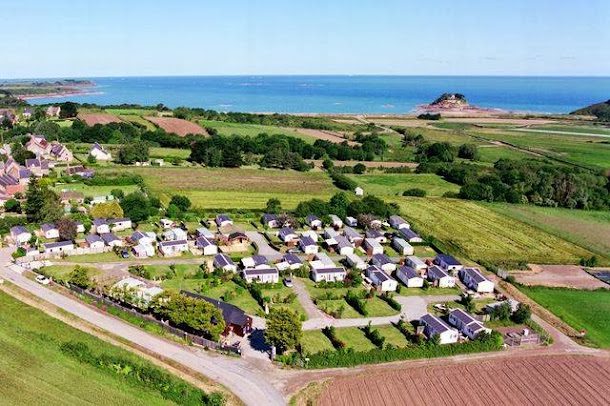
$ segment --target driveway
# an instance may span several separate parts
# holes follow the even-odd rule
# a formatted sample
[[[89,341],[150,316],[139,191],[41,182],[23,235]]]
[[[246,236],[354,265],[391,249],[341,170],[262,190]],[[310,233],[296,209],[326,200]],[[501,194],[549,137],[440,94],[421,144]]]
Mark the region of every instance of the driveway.
[[[258,255],[264,255],[270,261],[274,261],[280,259],[282,255],[278,251],[271,247],[263,235],[256,231],[246,231],[245,233],[248,238],[253,242],[257,249]]]

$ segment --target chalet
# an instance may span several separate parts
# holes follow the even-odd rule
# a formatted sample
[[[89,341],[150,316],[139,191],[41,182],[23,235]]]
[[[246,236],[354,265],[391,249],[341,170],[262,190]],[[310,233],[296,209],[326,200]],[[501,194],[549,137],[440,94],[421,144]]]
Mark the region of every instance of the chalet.
[[[419,288],[423,287],[424,281],[419,272],[412,268],[407,266],[400,266],[396,272],[396,277],[402,281],[408,288]]]
[[[392,240],[392,247],[401,255],[413,255],[414,253],[414,247],[409,244],[408,242],[403,239],[398,237],[394,237]]]
[[[276,264],[277,269],[281,271],[291,270],[295,270],[299,269],[304,265],[300,258],[296,254],[288,253],[283,256],[281,261]]]
[[[461,309],[455,309],[450,311],[448,319],[450,324],[457,328],[461,333],[467,337],[472,340],[476,338],[479,334],[484,333],[491,333],[491,329],[484,327],[484,325],[469,314]]]
[[[25,193],[25,185],[20,183],[19,179],[8,174],[3,174],[5,175],[0,175],[0,192],[8,196],[13,196],[18,193]]]
[[[57,227],[53,224],[47,223],[41,225],[41,230],[40,228],[41,234],[42,236],[47,239],[54,239],[59,238],[59,231]]]
[[[74,202],[78,204],[83,204],[84,202],[84,193],[69,190],[65,190],[60,193],[60,199],[61,203],[65,205]]]
[[[246,234],[240,231],[234,231],[230,233],[225,237],[225,242],[229,245],[246,244],[250,242],[250,241]]]
[[[135,257],[140,258],[146,258],[154,256],[155,252],[155,251],[154,247],[150,244],[144,243],[140,243],[132,247],[132,251]]]
[[[401,217],[396,215],[393,215],[389,217],[389,223],[391,227],[397,230],[400,230],[404,228],[410,228],[410,224],[407,222]]]
[[[423,275],[428,267],[428,265],[423,260],[416,256],[407,256],[406,261],[406,265],[413,268],[414,269],[419,273]]]
[[[242,267],[245,269],[251,269],[268,268],[268,261],[266,257],[262,255],[255,255],[251,257],[242,258],[241,261]]]
[[[261,222],[265,227],[272,228],[278,228],[280,227],[280,223],[276,214],[271,214],[267,213],[262,215]]]
[[[438,254],[435,258],[434,263],[444,269],[444,270],[454,274],[459,271],[463,269],[463,265],[456,259],[452,256],[444,254]]]
[[[281,229],[280,228],[278,235],[279,238],[283,243],[288,244],[296,244],[296,243],[299,238],[298,234],[291,228],[289,227],[285,227]]]
[[[352,253],[353,254],[347,254],[346,257],[346,261],[347,265],[354,269],[360,270],[364,270],[367,268],[367,264],[357,255]]]
[[[166,241],[186,240],[187,238],[187,232],[180,228],[175,227],[165,231],[162,235],[163,239]]]
[[[112,160],[112,156],[110,152],[105,149],[104,147],[97,143],[94,143],[91,147],[89,151],[89,155],[93,157],[97,160],[100,161],[110,161]]]
[[[114,218],[108,220],[108,223],[111,227],[113,231],[123,231],[132,228],[132,221],[128,218]]]
[[[212,304],[222,312],[223,320],[224,318],[226,326],[222,335],[227,336],[233,333],[240,337],[244,336],[252,331],[252,318],[246,314],[243,310],[236,306],[217,299],[207,297],[186,291],[181,291],[181,294],[206,301]]]
[[[277,269],[271,268],[267,266],[267,267],[252,269],[244,269],[241,274],[248,284],[254,282],[259,283],[270,283],[274,284],[279,282],[279,273]]]
[[[428,280],[438,287],[443,288],[450,288],[455,286],[455,278],[449,275],[446,271],[441,268],[437,266],[432,266],[428,268],[427,275]]]
[[[174,227],[175,223],[171,220],[166,218],[161,218],[159,221],[159,223],[162,229],[168,229]]]
[[[220,269],[226,272],[237,272],[237,267],[228,255],[224,254],[217,254],[214,258],[213,265],[214,269]]]
[[[59,106],[48,106],[46,110],[45,111],[47,117],[59,117],[61,111],[61,107]]]
[[[104,233],[99,235],[101,238],[107,246],[112,247],[122,247],[124,244],[123,240],[112,233]]]
[[[376,266],[371,266],[367,268],[365,273],[367,277],[371,282],[372,285],[378,290],[382,292],[392,292],[397,290],[398,284],[396,280],[394,279],[387,273],[378,267]]]
[[[336,267],[336,264],[334,262],[329,256],[324,253],[317,253],[314,258],[316,258],[312,261],[310,261],[310,266],[313,268],[327,268]]]
[[[374,254],[371,259],[371,264],[379,268],[385,272],[390,273],[396,270],[396,265],[387,255],[383,254]]]
[[[50,154],[50,158],[57,161],[70,162],[74,159],[72,152],[68,149],[62,144],[54,141],[51,145]]]
[[[343,227],[343,221],[337,216],[333,214],[329,215],[331,222],[332,227],[336,228],[338,229]]]
[[[315,254],[319,251],[319,247],[316,242],[309,237],[302,237],[299,241],[299,248],[306,254]]]
[[[88,247],[95,249],[100,249],[104,248],[105,244],[103,239],[98,235],[94,234],[90,234],[85,237],[85,241],[86,241]]]
[[[230,225],[234,225],[232,220],[228,215],[224,214],[216,215],[215,222],[218,228],[225,227]]]
[[[330,227],[324,230],[323,236],[325,240],[331,240],[335,238],[335,237],[339,235],[339,231],[338,233],[334,228],[330,228]]]
[[[458,331],[452,328],[439,318],[429,314],[427,314],[421,317],[420,322],[424,327],[424,333],[429,339],[438,334],[440,344],[446,344],[455,343],[458,341],[459,335]]]
[[[465,285],[470,289],[476,292],[481,293],[494,293],[494,283],[486,278],[478,269],[474,268],[465,268],[461,270],[460,269],[459,274],[460,278]]]
[[[146,244],[151,245],[155,243],[156,241],[156,234],[153,232],[145,232],[137,230],[131,234],[130,239],[133,243],[140,244]]]
[[[43,244],[44,254],[55,254],[68,253],[74,250],[74,244],[70,241],[62,241],[58,242],[47,243]]]
[[[112,290],[128,291],[132,293],[131,295],[121,295],[121,297],[130,297],[130,305],[144,309],[148,308],[148,306],[153,299],[160,294],[163,293],[163,289],[157,286],[150,286],[138,279],[132,277],[128,277],[119,281],[113,285],[113,289],[111,289],[110,295],[113,295]]]
[[[376,254],[383,254],[384,250],[383,246],[375,239],[371,238],[366,238],[364,241],[363,247],[366,251],[367,255],[372,256]]]
[[[311,228],[315,230],[323,228],[322,227],[322,222],[319,218],[314,215],[308,215],[306,218],[306,224]]]
[[[345,269],[337,267],[330,268],[313,268],[311,271],[311,277],[313,281],[317,283],[322,281],[331,282],[343,281],[347,275]]]
[[[11,228],[10,229],[10,233],[11,237],[15,242],[18,245],[24,244],[30,241],[32,237],[32,234],[23,226],[15,226]]]
[[[346,225],[352,227],[356,227],[358,224],[358,222],[356,218],[349,216],[347,218],[346,216],[345,223]]]
[[[364,194],[364,190],[360,187],[356,187],[354,190],[355,195],[358,196],[363,196]]]
[[[421,243],[424,241],[423,240],[419,235],[409,228],[403,228],[399,230],[400,233],[402,238],[411,243]]]
[[[37,177],[41,177],[49,174],[50,170],[48,161],[44,159],[36,158],[26,159],[25,164],[25,168]]]
[[[51,146],[43,135],[31,135],[29,140],[26,144],[26,149],[31,152],[38,157],[45,157],[49,156],[50,152]]]
[[[198,237],[195,241],[195,247],[201,250],[203,255],[214,255],[218,254],[218,246],[212,242],[213,241],[205,237]]]
[[[198,227],[196,231],[196,237],[204,237],[210,240],[216,239],[215,238],[215,236],[208,228],[204,227]]]
[[[365,233],[365,237],[368,239],[375,239],[378,243],[382,244],[387,243],[387,239],[385,235],[380,231],[376,229],[367,229]]]
[[[99,219],[94,219],[92,223],[92,231],[98,234],[102,234],[109,233],[110,231],[110,227],[107,220],[105,219],[97,218]]]
[[[188,251],[188,245],[187,240],[176,240],[172,241],[163,241],[159,243],[159,251],[165,256],[178,256],[184,252]]]
[[[336,243],[334,246],[335,251],[340,255],[344,255],[343,256],[354,253],[354,248],[353,246],[345,236],[339,235],[334,238],[334,239]]]

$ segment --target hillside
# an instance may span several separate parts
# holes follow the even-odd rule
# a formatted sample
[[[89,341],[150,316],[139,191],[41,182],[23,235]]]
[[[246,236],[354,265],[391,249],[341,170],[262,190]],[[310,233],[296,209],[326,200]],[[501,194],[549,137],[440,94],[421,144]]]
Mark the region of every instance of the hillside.
[[[607,101],[590,105],[590,106],[577,110],[570,113],[572,115],[588,115],[597,117],[600,121],[610,121],[610,99]]]

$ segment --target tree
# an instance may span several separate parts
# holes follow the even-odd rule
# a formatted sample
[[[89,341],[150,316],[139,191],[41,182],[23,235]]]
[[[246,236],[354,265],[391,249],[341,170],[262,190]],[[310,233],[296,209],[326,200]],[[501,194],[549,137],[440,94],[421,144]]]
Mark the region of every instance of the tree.
[[[300,342],[302,335],[302,328],[300,319],[297,313],[285,308],[273,308],[267,320],[265,335],[265,339],[267,343],[276,347],[280,354],[289,349],[295,348]]]
[[[267,201],[265,211],[266,213],[275,214],[279,214],[282,210],[281,202],[279,199],[275,198],[271,198]]]
[[[112,189],[110,193],[114,198],[119,200],[123,198],[125,195],[123,190],[121,189]]]
[[[12,198],[8,200],[7,200],[4,205],[5,211],[8,212],[21,213],[21,205],[19,201],[13,198]]]
[[[90,164],[94,164],[97,163],[97,158],[93,155],[89,154],[87,158],[87,162]]]
[[[117,154],[117,162],[121,164],[132,164],[136,162],[144,162],[148,161],[149,157],[149,147],[148,143],[141,141],[129,143],[123,145],[119,150]]]
[[[522,324],[530,320],[531,316],[531,309],[529,305],[520,302],[516,310],[512,315],[512,319],[515,323]]]
[[[129,194],[124,197],[121,202],[120,205],[124,212],[124,216],[129,218],[135,222],[141,222],[147,220],[150,214],[151,210],[150,203],[148,199],[142,192],[137,191]]]
[[[180,210],[185,213],[191,206],[191,202],[189,198],[183,195],[173,195],[169,203],[170,205],[174,205]]]
[[[47,189],[41,186],[38,178],[32,175],[30,179],[26,193],[26,203],[25,211],[28,222],[32,222],[36,223],[41,221],[43,218],[43,210],[45,207],[45,200],[48,194],[45,193]]]
[[[58,194],[52,190],[45,187],[43,190],[43,196],[44,202],[40,214],[40,221],[43,222],[54,223],[60,219],[64,214],[60,198]]]
[[[62,241],[71,241],[75,239],[77,234],[77,227],[76,222],[68,218],[64,218],[60,219],[56,222],[56,226],[58,230],[59,234],[59,239]]]
[[[222,167],[236,168],[240,167],[243,163],[243,159],[241,151],[239,148],[233,147],[235,148],[228,148],[223,150],[222,159]]]
[[[11,153],[14,160],[21,165],[25,165],[25,161],[28,159],[32,159],[36,157],[34,153],[28,150],[20,143],[16,142],[11,147]]]
[[[59,117],[63,119],[68,118],[73,118],[77,116],[78,112],[78,106],[76,103],[67,101],[69,102],[60,103],[60,110]]]
[[[327,158],[325,160],[324,158],[322,165],[324,169],[328,170],[332,170],[334,167],[334,163],[331,159]]]
[[[353,173],[356,174],[362,174],[366,172],[366,166],[360,162],[353,167]]]
[[[494,307],[491,313],[491,317],[493,320],[506,321],[510,319],[511,313],[511,307],[509,303],[508,302],[504,302],[504,303]]]
[[[77,265],[74,269],[69,275],[68,280],[69,283],[75,285],[84,289],[88,289],[92,287],[93,283],[89,275],[89,271],[84,267]]]
[[[477,144],[463,144],[459,147],[458,152],[458,157],[460,158],[472,160],[479,160],[480,156],[478,149],[476,145]]]
[[[119,218],[124,217],[124,212],[120,204],[116,201],[111,201],[109,202],[99,203],[94,205],[90,210],[90,215],[94,218]]]
[[[465,310],[470,313],[472,313],[475,309],[475,305],[473,297],[467,294],[462,297],[462,301],[461,302],[464,306]]]

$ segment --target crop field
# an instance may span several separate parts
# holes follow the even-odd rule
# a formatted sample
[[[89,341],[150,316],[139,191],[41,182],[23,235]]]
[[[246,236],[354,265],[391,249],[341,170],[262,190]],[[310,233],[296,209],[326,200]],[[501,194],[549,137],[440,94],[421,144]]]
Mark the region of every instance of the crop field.
[[[604,357],[599,358],[580,356],[550,356],[546,357],[515,358],[442,365],[430,365],[420,364],[371,373],[340,377],[332,381],[312,404],[323,406],[374,405],[507,405],[540,405],[549,404],[560,405],[589,404],[604,405],[610,397],[609,374],[610,360]]]
[[[163,398],[157,393],[141,387],[131,385],[117,375],[111,374],[80,362],[60,352],[59,344],[70,341],[77,341],[85,343],[96,352],[117,355],[140,362],[145,362],[123,350],[73,328],[9,296],[5,292],[0,292],[0,380],[0,402],[4,405],[81,405],[85,402],[93,404],[116,405],[162,405],[175,404]]]
[[[487,206],[500,213],[543,230],[549,233],[586,248],[596,254],[602,262],[610,264],[610,212],[604,211],[573,210],[560,208],[550,208],[527,205],[491,204]]]
[[[610,348],[610,289],[599,289],[594,291],[563,288],[540,287],[542,286],[530,287],[520,286],[519,289],[539,304],[547,309],[575,329],[586,331],[585,339],[594,345],[603,348]]]
[[[447,192],[458,192],[460,187],[444,180],[439,176],[434,174],[383,174],[348,175],[360,186],[368,193],[380,196],[400,196],[406,190],[412,188],[418,188],[426,191],[429,196],[441,196]]]
[[[402,198],[396,200],[404,216],[410,220],[415,230],[425,236],[432,236],[441,242],[449,251],[453,251],[475,261],[525,261],[531,263],[576,263],[583,257],[588,258],[593,254],[587,250],[537,228],[502,215],[484,206],[471,201],[433,198]]]
[[[528,128],[539,130],[551,131],[566,132],[588,134],[593,134],[606,135],[610,136],[610,127],[595,126],[591,125],[587,126],[583,125],[570,125],[552,124],[547,125],[535,125]]]
[[[336,190],[329,179],[323,172],[305,172],[274,170],[266,170],[246,168],[232,169],[225,168],[139,167],[129,168],[131,172],[141,175],[152,192],[158,195],[166,204],[173,194],[183,194],[189,197],[195,207],[206,209],[262,209],[269,198],[275,197],[279,199],[285,208],[292,209],[301,201],[316,198],[328,199]]]
[[[203,120],[198,120],[199,124],[205,128],[215,128],[221,135],[228,136],[235,134],[242,136],[254,137],[262,133],[273,134],[282,134],[299,138],[309,143],[313,143],[316,138],[299,132],[294,129],[263,125],[253,124],[233,123],[217,121]]]
[[[172,117],[156,117],[148,116],[144,118],[157,126],[161,128],[167,132],[176,134],[180,136],[185,136],[191,134],[207,135],[206,131],[198,125],[192,122],[185,120]]]
[[[148,130],[150,131],[154,131],[156,127],[149,121],[145,119],[141,116],[130,114],[123,114],[118,116],[120,119],[126,122],[129,122],[136,125],[137,126],[142,126]]]
[[[78,118],[83,121],[89,126],[93,126],[97,124],[101,124],[103,125],[111,123],[121,122],[120,118],[112,114],[104,113],[79,113]]]

